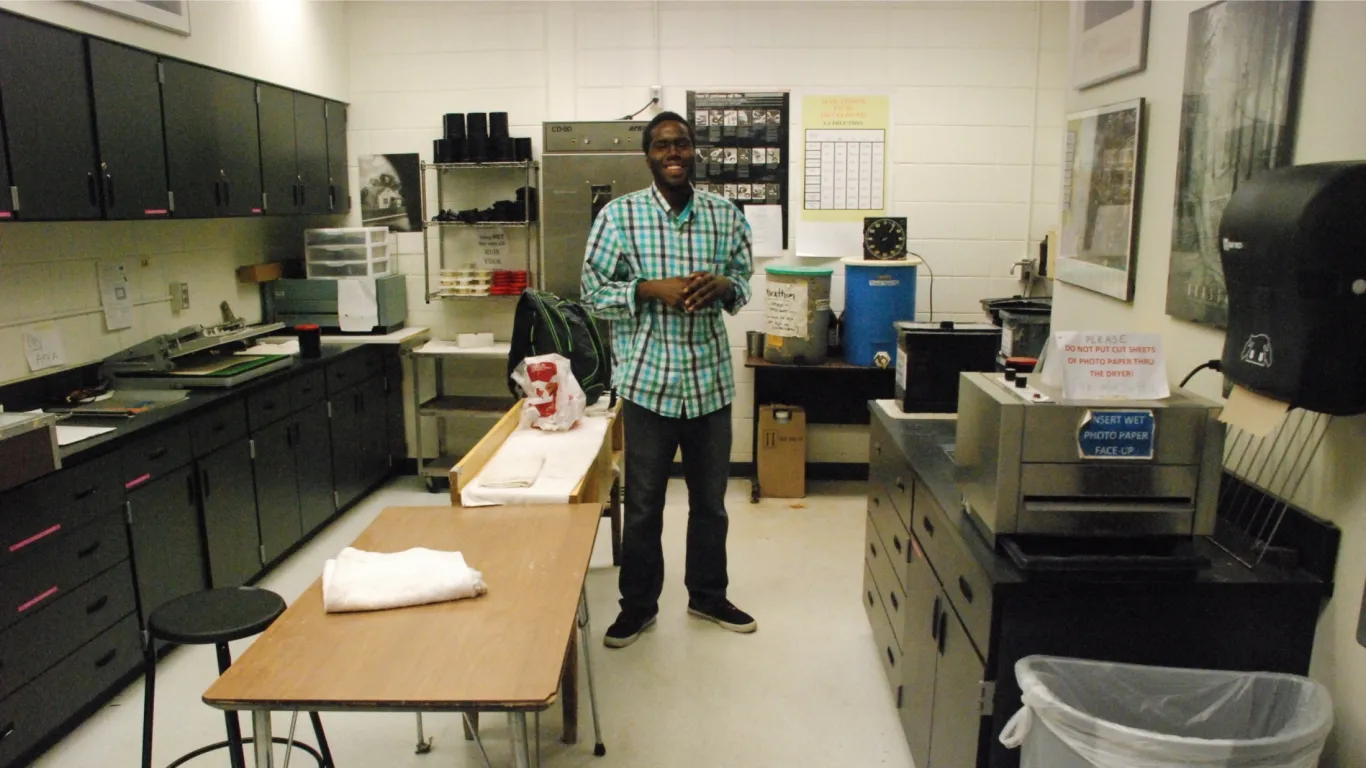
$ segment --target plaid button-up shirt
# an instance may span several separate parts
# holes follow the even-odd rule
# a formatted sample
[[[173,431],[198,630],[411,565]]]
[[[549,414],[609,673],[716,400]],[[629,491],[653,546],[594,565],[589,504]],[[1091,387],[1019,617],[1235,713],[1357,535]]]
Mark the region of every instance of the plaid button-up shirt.
[[[654,185],[611,201],[596,217],[589,237],[581,284],[584,305],[598,316],[611,322],[611,341],[614,358],[614,384],[623,398],[666,417],[699,417],[719,410],[734,401],[735,391],[732,357],[721,310],[734,314],[750,300],[749,279],[753,269],[750,226],[740,210],[718,195],[694,190],[690,203],[676,215]],[[652,301],[636,304],[638,282],[687,276],[695,271],[707,271],[730,278],[735,289],[726,298],[692,314]]]

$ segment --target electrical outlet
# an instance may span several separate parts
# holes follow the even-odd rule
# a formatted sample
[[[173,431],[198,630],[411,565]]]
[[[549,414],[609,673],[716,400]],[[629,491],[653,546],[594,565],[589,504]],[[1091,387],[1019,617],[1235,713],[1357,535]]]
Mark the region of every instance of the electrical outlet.
[[[654,103],[657,105],[661,104],[662,94],[662,87],[658,85],[651,86],[651,97]]]
[[[171,282],[169,290],[172,308],[174,312],[182,312],[190,307],[189,291],[187,282]]]

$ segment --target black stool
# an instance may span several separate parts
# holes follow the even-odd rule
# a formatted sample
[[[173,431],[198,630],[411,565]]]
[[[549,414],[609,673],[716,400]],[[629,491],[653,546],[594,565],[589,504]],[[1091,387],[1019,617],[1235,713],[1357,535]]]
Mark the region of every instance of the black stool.
[[[156,659],[154,649],[158,640],[191,645],[215,644],[220,676],[231,666],[228,642],[259,634],[266,629],[287,607],[279,595],[264,589],[241,587],[208,590],[179,597],[154,610],[148,620],[148,636],[145,649],[145,685],[142,760],[142,768],[152,768],[152,754]],[[227,740],[202,747],[184,755],[166,767],[173,768],[209,752],[227,748],[233,768],[246,768],[244,745],[254,740],[243,738],[237,712],[225,711]],[[313,756],[320,768],[335,768],[319,715],[315,712],[309,712],[318,748],[297,742],[291,745]],[[286,738],[273,738],[274,743],[292,744]]]

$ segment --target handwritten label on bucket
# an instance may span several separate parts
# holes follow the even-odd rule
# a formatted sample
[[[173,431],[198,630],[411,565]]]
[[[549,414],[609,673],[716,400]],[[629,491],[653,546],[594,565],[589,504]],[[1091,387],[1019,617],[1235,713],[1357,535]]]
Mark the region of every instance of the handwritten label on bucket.
[[[766,318],[765,331],[768,335],[785,337],[806,339],[809,335],[807,312],[808,304],[808,286],[806,282],[792,283],[780,283],[769,280],[766,284]]]

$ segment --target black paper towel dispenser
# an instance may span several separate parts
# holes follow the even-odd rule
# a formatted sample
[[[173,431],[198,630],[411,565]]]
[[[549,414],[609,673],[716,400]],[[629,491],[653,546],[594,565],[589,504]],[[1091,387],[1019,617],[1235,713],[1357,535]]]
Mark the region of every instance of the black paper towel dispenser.
[[[1219,231],[1219,243],[1228,296],[1228,326],[1222,359],[1223,373],[1230,381],[1256,393],[1312,411],[1338,415],[1366,414],[1366,163],[1324,163],[1269,170],[1241,183],[1225,208]]]

